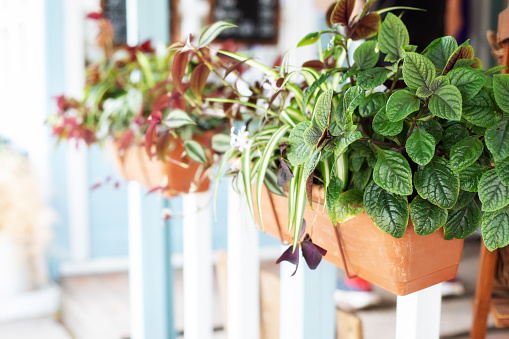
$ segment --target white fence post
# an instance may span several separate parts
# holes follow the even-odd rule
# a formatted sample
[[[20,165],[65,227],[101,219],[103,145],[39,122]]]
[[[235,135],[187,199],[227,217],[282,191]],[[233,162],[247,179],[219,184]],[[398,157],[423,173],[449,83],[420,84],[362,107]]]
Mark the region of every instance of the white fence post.
[[[441,307],[441,284],[438,284],[406,296],[397,296],[396,321],[396,339],[439,339]]]
[[[246,203],[244,196],[236,193],[232,188],[230,179],[228,194],[228,232],[227,265],[228,272],[227,277],[227,326],[228,338],[260,339],[260,272],[258,234],[256,227]]]
[[[209,191],[202,193],[193,193],[183,196],[183,257],[184,315],[184,335],[186,339],[207,339],[212,337],[213,329],[212,319],[213,275],[212,267],[213,259],[211,225],[211,195]]]

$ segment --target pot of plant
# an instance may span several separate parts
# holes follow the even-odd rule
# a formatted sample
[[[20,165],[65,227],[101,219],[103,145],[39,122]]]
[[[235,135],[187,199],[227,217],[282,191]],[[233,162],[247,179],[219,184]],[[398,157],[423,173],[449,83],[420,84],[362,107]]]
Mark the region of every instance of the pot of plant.
[[[99,21],[100,32],[97,39],[104,50],[104,60],[88,65],[83,101],[61,96],[57,98],[58,113],[48,117],[48,122],[53,128],[53,133],[60,139],[84,140],[88,145],[95,143],[108,145],[118,171],[127,180],[135,180],[154,191],[159,191],[170,197],[181,193],[206,191],[209,186],[209,175],[220,154],[229,146],[229,137],[224,133],[234,119],[234,110],[225,109],[205,100],[208,96],[227,97],[235,90],[233,86],[225,82],[220,72],[240,75],[239,68],[223,57],[214,56],[208,49],[193,51],[182,51],[186,44],[178,43],[168,47],[153,49],[149,40],[137,46],[113,48],[110,23],[98,12],[88,17]],[[205,29],[199,39],[210,37],[210,29]],[[235,49],[235,45],[225,44],[223,48]]]
[[[314,44],[324,34],[332,37],[326,48],[319,50],[320,59],[305,63],[300,70],[283,65],[276,71],[238,54],[220,52],[259,69],[266,74],[268,84],[277,83],[262,125],[256,128],[248,126],[249,138],[242,150],[233,148],[225,154],[221,168],[233,157],[240,157],[241,169],[233,173],[243,181],[243,188],[251,213],[259,218],[260,229],[282,228],[281,235],[293,245],[280,259],[296,263],[299,250],[313,249],[305,254],[314,268],[327,250],[326,258],[342,267],[343,259],[350,272],[378,284],[398,294],[406,294],[454,277],[461,256],[462,240],[481,226],[485,246],[491,250],[509,244],[509,109],[509,75],[492,75],[505,67],[482,70],[482,64],[467,41],[459,45],[453,37],[442,37],[435,40],[419,54],[411,43],[408,32],[401,19],[389,12],[382,23],[379,14],[390,9],[371,13],[369,0],[359,14],[352,17],[354,0],[339,0],[331,11],[331,29],[308,34],[298,45]],[[354,51],[352,61],[348,52],[351,40],[368,39]],[[353,260],[354,255],[347,252],[350,247],[360,252],[358,263]],[[300,234],[304,217],[309,225],[305,236]],[[312,188],[317,185],[322,187],[323,195],[318,197]],[[302,83],[293,81],[293,74],[299,74],[305,79]],[[377,64],[381,54],[385,55],[385,66]],[[335,257],[340,245],[345,254]],[[232,98],[231,102],[243,103],[243,98]],[[329,245],[328,241],[337,239],[341,242]],[[267,197],[264,186],[273,193]],[[324,207],[314,204],[320,198]],[[268,96],[266,92],[260,92],[260,97]],[[288,185],[288,193],[281,188]],[[326,207],[328,219],[323,214]]]

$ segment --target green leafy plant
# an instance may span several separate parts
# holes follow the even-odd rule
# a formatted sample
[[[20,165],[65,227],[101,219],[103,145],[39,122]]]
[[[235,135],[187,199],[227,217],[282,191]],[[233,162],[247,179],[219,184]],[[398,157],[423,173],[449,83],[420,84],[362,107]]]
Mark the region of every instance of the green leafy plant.
[[[233,147],[223,158],[222,171],[230,159],[240,157],[241,169],[232,173],[242,178],[244,191],[252,214],[258,214],[263,227],[260,199],[264,183],[271,192],[288,196],[289,222],[287,230],[293,232],[293,251],[299,246],[301,227],[306,204],[311,205],[314,184],[325,188],[324,204],[334,226],[366,211],[380,230],[397,238],[403,237],[410,219],[418,235],[426,236],[443,227],[445,239],[464,238],[473,233],[482,222],[482,235],[489,250],[509,245],[509,74],[495,74],[506,67],[499,66],[485,71],[467,40],[459,45],[453,37],[439,37],[418,54],[401,19],[389,11],[382,23],[378,12],[369,12],[374,1],[368,1],[358,16],[353,14],[354,0],[340,0],[335,4],[330,19],[332,29],[309,34],[300,42],[299,46],[316,43],[322,35],[332,36],[325,49],[319,49],[320,60],[313,60],[292,71],[286,64],[275,70],[235,53],[220,52],[265,72],[267,83],[277,82],[277,88],[262,124],[249,129],[248,148],[240,150]],[[352,61],[349,54],[351,40],[368,39],[354,51]],[[295,73],[306,79],[301,82],[293,81]],[[268,93],[260,92],[259,97],[266,97]]]

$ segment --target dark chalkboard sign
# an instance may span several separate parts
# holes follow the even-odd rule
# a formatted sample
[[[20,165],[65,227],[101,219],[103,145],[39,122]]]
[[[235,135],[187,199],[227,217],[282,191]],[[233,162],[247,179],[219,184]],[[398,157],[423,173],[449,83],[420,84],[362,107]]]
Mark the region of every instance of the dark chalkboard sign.
[[[114,33],[114,46],[123,45],[127,43],[127,27],[126,4],[126,0],[101,0],[101,4],[102,10],[104,16],[111,21],[113,27]]]
[[[211,0],[211,22],[222,20],[236,24],[239,27],[226,30],[218,36],[220,40],[233,39],[240,42],[249,43],[260,43],[273,44],[277,43],[279,16],[279,0]]]

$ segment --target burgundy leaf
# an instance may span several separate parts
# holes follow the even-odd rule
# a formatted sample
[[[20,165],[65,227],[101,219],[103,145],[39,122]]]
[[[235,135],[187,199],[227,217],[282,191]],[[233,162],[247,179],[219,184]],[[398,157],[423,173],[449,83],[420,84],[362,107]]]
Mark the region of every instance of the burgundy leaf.
[[[314,170],[309,176],[306,182],[306,190],[308,202],[310,206],[312,206],[313,190],[313,186]]]
[[[360,19],[354,26],[349,34],[351,39],[355,41],[356,40],[365,39],[373,36],[378,33],[381,24],[381,20],[380,15],[376,12],[372,12]]]
[[[467,59],[472,60],[474,57],[474,51],[472,46],[468,45],[463,45],[465,46],[461,46],[451,55],[445,68],[444,67],[443,75],[447,74],[454,66],[457,61],[461,59]]]
[[[251,60],[249,57],[248,59],[235,61],[231,66],[227,68],[224,74],[223,79],[224,79],[233,71],[239,69],[241,74],[242,72],[242,66],[246,61]]]
[[[166,152],[169,146],[172,137],[170,133],[166,133],[160,137],[156,144],[156,152],[157,156],[160,161],[164,162],[166,157]]]
[[[128,148],[134,140],[135,137],[134,132],[134,131],[130,129],[124,134],[120,142],[119,148],[119,152]]]
[[[309,268],[312,270],[316,269],[321,261],[324,254],[322,254],[324,250],[318,246],[314,245],[310,240],[306,240],[302,242],[301,243],[302,253],[305,260]]]
[[[280,262],[284,261],[288,261],[296,266],[294,273],[291,275],[293,276],[297,272],[299,261],[299,252],[298,248],[297,248],[294,253],[293,250],[292,252],[293,246],[291,246],[277,259],[276,264],[282,263]]]
[[[331,24],[341,24],[345,26],[348,26],[349,19],[351,15],[355,5],[355,0],[339,0],[335,6],[330,17]]]
[[[151,39],[148,39],[142,43],[139,47],[139,50],[144,53],[151,53],[149,54],[155,53],[155,51],[151,44]]]
[[[290,168],[286,162],[280,157],[279,160],[280,160],[279,169],[277,175],[277,185],[280,187],[285,187],[288,183],[294,176]]]
[[[285,151],[286,153],[287,145],[286,142],[283,143],[277,146],[280,148],[281,156],[282,157],[284,157]]]
[[[206,85],[207,80],[210,73],[210,70],[207,65],[203,63],[197,66],[193,71],[191,75],[190,83],[190,87],[192,92],[197,99],[201,100],[203,91]]]
[[[164,187],[160,186],[156,186],[158,187],[155,187],[151,189],[147,192],[147,195],[151,194],[160,190],[164,190]]]
[[[152,157],[152,147],[156,132],[156,128],[157,124],[155,123],[151,123],[147,129],[145,139],[145,148],[147,155],[150,160]]]
[[[180,93],[184,93],[182,82],[187,67],[188,57],[189,52],[177,52],[174,57],[172,68],[172,74],[173,80],[175,87]]]
[[[100,182],[98,182],[96,183],[90,187],[90,191],[93,191],[100,187],[101,187],[102,183]]]
[[[86,18],[96,20],[101,19],[103,17],[102,13],[96,12],[92,12],[88,14],[87,14]]]
[[[311,68],[319,72],[327,67],[326,66],[323,62],[322,62],[319,60],[311,60],[306,62],[301,66]]]

